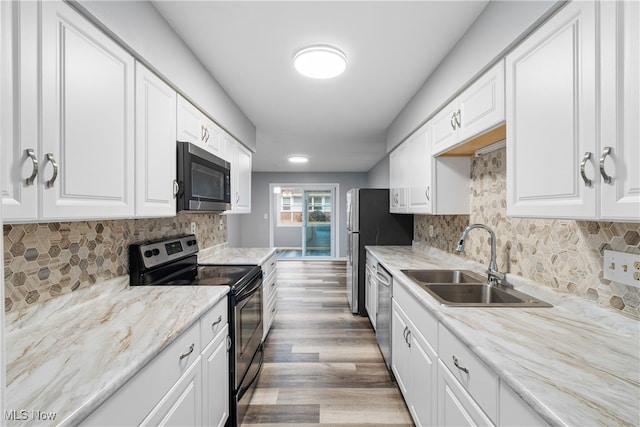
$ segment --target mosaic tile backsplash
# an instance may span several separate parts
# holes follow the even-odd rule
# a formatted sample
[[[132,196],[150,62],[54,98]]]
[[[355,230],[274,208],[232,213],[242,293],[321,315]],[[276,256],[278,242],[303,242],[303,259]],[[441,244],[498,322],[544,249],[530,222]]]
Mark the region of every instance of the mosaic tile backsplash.
[[[196,222],[198,243],[201,248],[226,242],[226,217],[218,214],[190,214],[180,213],[176,217],[166,218],[26,224],[3,225],[4,252],[5,312],[16,310],[37,303],[128,273],[128,246],[132,243],[186,234],[190,233],[191,222]]]
[[[497,262],[499,270],[522,276],[563,292],[574,294],[602,305],[614,308],[635,318],[640,318],[640,289],[603,279],[603,255],[605,249],[640,254],[640,223],[623,223],[523,218],[509,218],[506,214],[506,157],[505,148],[484,156],[473,158],[471,163],[470,216],[438,216],[416,215],[414,223],[414,240],[453,253],[463,229],[470,223],[482,223],[491,227],[497,236]],[[488,264],[490,257],[489,235],[481,230],[474,230],[467,237],[463,256],[483,264]],[[429,236],[429,225],[433,225],[434,236]]]

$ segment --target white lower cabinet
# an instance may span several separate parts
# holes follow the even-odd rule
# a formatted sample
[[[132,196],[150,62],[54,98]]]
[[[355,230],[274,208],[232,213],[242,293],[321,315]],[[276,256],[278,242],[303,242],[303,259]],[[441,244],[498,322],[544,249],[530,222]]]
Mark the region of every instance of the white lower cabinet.
[[[416,426],[543,426],[548,424],[525,402],[512,390],[461,341],[438,321],[425,306],[408,291],[398,280],[394,280],[392,312],[392,371]]]
[[[227,303],[226,298],[219,302],[142,369],[80,424],[88,426],[129,426],[133,425],[200,426],[223,426],[228,418],[229,410],[229,359]]]
[[[418,327],[412,322],[401,306],[402,300],[398,301],[395,294],[392,306],[392,370],[396,378],[399,387],[404,397],[414,422],[418,426],[429,426],[436,425],[436,395],[437,355],[436,351],[429,343]],[[394,287],[394,294],[399,289]],[[408,312],[412,309],[407,306]]]
[[[263,341],[265,340],[275,319],[275,316],[277,312],[277,306],[276,302],[277,298],[277,260],[275,252],[274,254],[261,264],[263,275]]]

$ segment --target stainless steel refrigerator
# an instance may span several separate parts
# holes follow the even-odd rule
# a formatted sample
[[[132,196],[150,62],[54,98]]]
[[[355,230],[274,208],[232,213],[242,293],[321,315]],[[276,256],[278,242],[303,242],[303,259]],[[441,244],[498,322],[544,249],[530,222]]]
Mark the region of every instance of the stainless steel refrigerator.
[[[347,192],[347,215],[348,253],[346,285],[347,295],[351,310],[355,314],[366,315],[365,306],[365,245],[411,245],[413,237],[413,214],[389,214],[389,189],[352,189]]]

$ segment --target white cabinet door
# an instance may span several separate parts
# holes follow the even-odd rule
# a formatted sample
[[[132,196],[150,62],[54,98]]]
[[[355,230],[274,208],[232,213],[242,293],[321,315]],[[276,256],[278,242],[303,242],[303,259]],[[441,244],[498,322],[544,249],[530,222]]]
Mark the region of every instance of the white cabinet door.
[[[392,331],[391,335],[392,341],[392,370],[395,376],[399,388],[405,398],[405,402],[409,400],[409,390],[408,386],[410,379],[410,367],[411,359],[410,348],[407,339],[408,324],[406,317],[394,299],[392,305]]]
[[[408,185],[407,180],[407,171],[406,158],[407,144],[403,143],[391,153],[389,158],[390,164],[390,213],[407,213],[407,189]]]
[[[47,181],[41,192],[42,202],[42,219],[53,220],[76,218],[106,218],[131,217],[134,213],[134,58],[69,6],[60,1],[41,2],[42,14],[42,148],[47,157],[42,163],[40,179]]]
[[[41,185],[37,176],[38,163],[43,163],[44,155],[40,149],[38,130],[38,55],[38,2],[1,2],[3,21],[0,26],[1,56],[1,114],[0,132],[3,157],[0,167],[2,191],[2,207],[5,222],[20,222],[37,220],[38,212],[38,186]],[[19,18],[12,20],[12,13]]]
[[[601,18],[601,128],[600,151],[593,154],[597,158],[603,155],[604,151],[610,146],[610,154],[604,159],[604,172],[611,177],[611,181],[607,183],[599,172],[594,172],[594,181],[600,182],[601,194],[601,215],[602,219],[640,221],[640,52],[640,4],[636,1],[600,2]]]
[[[228,324],[207,347],[202,354],[203,372],[203,425],[210,426],[223,427],[229,415],[229,353],[227,344],[228,340]]]
[[[410,213],[433,213],[432,206],[432,174],[433,158],[431,154],[430,133],[431,129],[430,126],[425,126],[414,136],[408,141],[407,154],[406,158],[408,162],[403,166],[410,171],[407,175],[408,183],[407,211]]]
[[[140,426],[198,426],[202,425],[202,377],[200,360],[199,356],[188,370],[163,398],[160,402],[142,422]]]
[[[136,63],[136,217],[175,216],[176,212],[174,185],[176,174],[176,143],[175,139],[176,127],[176,92],[149,70],[140,63]]]
[[[409,340],[411,344],[410,349],[411,354],[410,359],[410,398],[408,404],[409,409],[416,425],[419,426],[433,426],[437,425],[436,409],[437,407],[437,355],[435,351],[422,335],[419,333],[417,328],[410,321],[411,329]]]
[[[446,366],[440,360],[438,363],[437,425],[444,427],[475,426],[490,426],[494,425],[490,420],[451,374]]]
[[[179,95],[177,97],[177,124],[176,137],[177,141],[189,142],[200,145],[202,143],[204,136],[204,125],[203,120],[204,116],[199,110],[183,97]]]
[[[446,106],[430,120],[432,128],[432,151],[434,155],[442,152],[451,147],[455,146],[458,142],[457,119],[458,106],[457,99],[456,99]]]
[[[494,127],[504,121],[505,90],[504,73],[504,61],[501,61],[485,73],[458,97],[458,107],[460,111],[460,120],[458,134],[458,141],[462,142],[471,138],[485,131]]]
[[[596,146],[596,27],[594,2],[581,1],[569,3],[506,57],[507,177],[507,211],[509,216],[519,216],[592,219],[596,217],[596,189],[581,178],[580,166],[585,153],[594,153]],[[595,161],[593,154],[590,160],[586,160],[586,175],[593,176]]]
[[[232,173],[235,178],[232,182],[232,210],[236,213],[251,213],[251,179],[252,157],[252,153],[241,144],[236,143],[236,155],[234,159],[235,163]],[[235,174],[233,171],[235,169]],[[235,180],[235,189],[234,187]]]

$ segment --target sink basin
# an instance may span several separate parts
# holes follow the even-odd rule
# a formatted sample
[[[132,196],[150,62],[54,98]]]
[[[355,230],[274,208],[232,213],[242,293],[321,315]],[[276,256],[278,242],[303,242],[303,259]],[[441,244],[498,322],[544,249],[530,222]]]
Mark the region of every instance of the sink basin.
[[[486,278],[466,270],[403,270],[401,271],[418,283],[481,283],[487,280]]]
[[[402,270],[406,275],[437,300],[441,305],[452,306],[497,307],[552,307],[552,305],[512,288],[499,285],[490,286],[486,283],[486,279],[480,275],[466,270]]]

